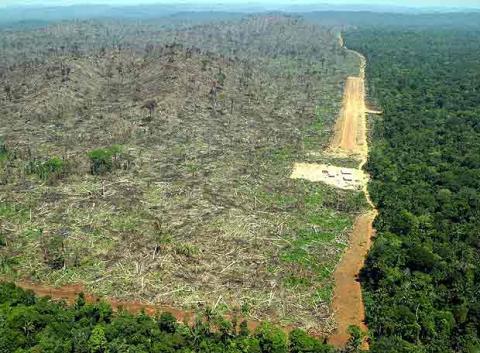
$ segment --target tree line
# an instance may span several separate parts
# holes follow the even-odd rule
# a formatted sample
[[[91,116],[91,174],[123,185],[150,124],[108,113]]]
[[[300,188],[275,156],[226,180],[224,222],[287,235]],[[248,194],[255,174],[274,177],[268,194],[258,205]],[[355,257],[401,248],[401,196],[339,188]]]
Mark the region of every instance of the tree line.
[[[367,322],[372,335],[372,352],[439,352],[480,352],[480,266],[480,240],[478,231],[480,224],[480,64],[477,56],[480,52],[479,29],[427,29],[421,30],[391,29],[377,30],[365,28],[347,33],[345,45],[364,54],[368,62],[367,72],[371,97],[384,111],[383,118],[373,120],[373,142],[367,167],[372,178],[369,189],[380,213],[374,225],[377,230],[377,236],[361,275],[366,301]]]

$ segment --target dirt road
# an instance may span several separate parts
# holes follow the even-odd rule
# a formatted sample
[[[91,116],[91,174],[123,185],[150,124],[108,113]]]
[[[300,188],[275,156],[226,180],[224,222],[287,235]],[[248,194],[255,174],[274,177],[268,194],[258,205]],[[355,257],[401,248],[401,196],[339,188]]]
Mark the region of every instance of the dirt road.
[[[365,113],[364,90],[364,81],[362,77],[348,77],[345,84],[343,101],[343,105],[335,126],[335,133],[330,147],[333,152],[338,152],[348,154],[357,154],[366,155]]]
[[[372,209],[366,213],[359,216],[356,221],[350,236],[350,246],[343,256],[334,273],[335,287],[332,306],[337,324],[337,330],[327,341],[337,347],[344,347],[350,337],[347,332],[349,325],[356,325],[366,332],[364,304],[361,287],[357,277],[364,264],[365,259],[371,244],[371,240],[374,235],[373,222],[377,216],[377,212],[368,192],[367,183],[365,183],[363,189],[367,202]],[[345,87],[343,105],[335,130],[335,135],[332,140],[330,148],[333,153],[356,155],[360,157],[358,169],[362,170],[367,161],[368,151],[366,117],[366,113],[382,113],[378,111],[367,110],[365,100],[365,72],[366,60],[361,54],[351,51],[360,58],[361,65],[359,77],[348,77]],[[364,341],[362,349],[368,349],[368,343]]]
[[[364,56],[357,52],[346,49],[351,53],[358,57],[360,61],[359,76],[352,76],[348,77],[345,83],[342,107],[335,126],[334,135],[331,141],[329,149],[333,154],[352,155],[358,155],[362,160],[367,157],[368,149],[366,135],[366,117],[367,109],[365,99],[365,74],[366,60]],[[339,42],[343,45],[343,38],[339,37]],[[373,111],[371,113],[381,113]]]
[[[55,300],[63,300],[70,304],[74,304],[79,294],[84,292],[86,302],[91,303],[97,302],[100,298],[88,293],[82,285],[78,284],[59,287],[45,286],[38,283],[23,280],[14,282],[16,285],[26,290],[32,290],[37,295],[43,297],[48,296]],[[178,310],[168,306],[160,306],[144,304],[138,301],[122,301],[112,298],[105,297],[101,299],[109,303],[114,311],[118,310],[120,308],[124,309],[132,313],[138,313],[144,310],[148,315],[153,315],[157,312],[167,311],[171,313],[176,317],[178,321],[182,321],[186,320],[188,322],[193,318],[194,314],[193,312]],[[1,281],[5,279],[0,279]]]
[[[362,331],[366,332],[367,328],[364,322],[365,318],[365,314],[361,288],[360,284],[357,279],[359,271],[363,267],[365,257],[371,245],[371,239],[374,234],[374,230],[372,225],[376,215],[376,210],[371,212],[358,216],[350,236],[350,245],[336,269],[334,274],[335,284],[334,296],[332,303],[332,310],[334,311],[337,324],[337,328],[335,332],[328,340],[329,343],[337,347],[343,347],[348,342],[349,336],[347,330],[350,325],[357,325]],[[364,342],[362,349],[368,349],[368,343]]]
[[[332,307],[337,325],[335,332],[328,338],[328,342],[337,347],[344,347],[349,340],[348,327],[353,324],[366,332],[364,305],[358,275],[364,264],[365,259],[371,244],[371,239],[374,235],[373,222],[377,214],[375,206],[371,200],[367,189],[368,175],[362,178],[357,178],[362,190],[371,209],[357,218],[350,236],[348,249],[337,266],[334,273],[335,285]],[[365,95],[365,74],[366,60],[362,55],[356,52],[348,50],[359,58],[360,64],[359,76],[352,76],[347,78],[344,88],[342,108],[336,123],[334,134],[327,152],[336,155],[358,158],[359,162],[357,170],[351,175],[364,175],[363,167],[367,161],[368,154],[366,113],[375,114],[381,114],[381,111],[367,109]],[[308,180],[312,182],[322,182],[340,188],[346,188],[344,184],[336,182],[339,178],[331,178],[330,172],[324,174],[326,167],[320,164],[295,163],[291,176],[295,179],[299,178]],[[362,348],[368,350],[368,343],[365,339]],[[343,39],[340,35],[339,42],[343,47]],[[329,168],[343,169],[340,167],[328,166]]]

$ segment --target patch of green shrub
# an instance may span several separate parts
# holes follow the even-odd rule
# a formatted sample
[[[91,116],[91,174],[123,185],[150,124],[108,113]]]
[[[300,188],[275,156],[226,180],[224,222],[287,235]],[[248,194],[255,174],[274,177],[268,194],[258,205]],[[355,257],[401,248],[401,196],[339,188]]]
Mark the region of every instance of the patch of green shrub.
[[[91,163],[90,172],[94,175],[99,175],[104,174],[110,172],[114,169],[116,163],[121,152],[121,146],[117,145],[113,145],[106,148],[102,148],[96,149],[91,151],[87,154],[90,159]]]
[[[47,160],[34,160],[29,162],[26,167],[27,174],[33,174],[37,175],[40,179],[45,180],[58,179],[62,177],[66,174],[66,162],[58,157],[53,157]]]
[[[304,331],[299,329],[295,329],[289,333],[289,349],[290,353],[333,353],[337,351],[334,348],[328,345],[324,344],[320,341],[310,336]]]

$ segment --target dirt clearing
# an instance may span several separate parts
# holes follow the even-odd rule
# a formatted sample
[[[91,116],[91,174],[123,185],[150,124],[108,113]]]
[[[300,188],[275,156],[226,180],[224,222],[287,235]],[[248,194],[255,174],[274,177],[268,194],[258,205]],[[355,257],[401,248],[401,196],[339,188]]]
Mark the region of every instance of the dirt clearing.
[[[359,216],[350,235],[350,245],[334,273],[335,283],[334,295],[332,305],[337,324],[337,329],[328,342],[337,347],[343,347],[348,342],[349,336],[347,332],[349,325],[357,325],[362,331],[366,332],[365,313],[361,287],[358,279],[358,275],[363,266],[366,257],[371,244],[371,239],[374,234],[373,223],[377,214],[375,207],[369,195],[367,187],[368,181],[367,175],[363,187],[365,197],[372,210]],[[365,74],[366,60],[361,54],[354,52],[360,59],[360,77],[348,77],[345,86],[343,105],[335,130],[335,134],[330,147],[331,151],[335,153],[360,156],[358,171],[362,171],[363,167],[367,161],[368,152],[366,120],[367,114],[381,114],[382,111],[367,109],[365,98]],[[364,340],[362,348],[368,349],[368,342]]]
[[[291,177],[293,179],[303,179],[315,182],[322,182],[328,185],[347,190],[360,190],[367,181],[367,177],[361,169],[347,168],[323,164],[299,163],[295,163]]]

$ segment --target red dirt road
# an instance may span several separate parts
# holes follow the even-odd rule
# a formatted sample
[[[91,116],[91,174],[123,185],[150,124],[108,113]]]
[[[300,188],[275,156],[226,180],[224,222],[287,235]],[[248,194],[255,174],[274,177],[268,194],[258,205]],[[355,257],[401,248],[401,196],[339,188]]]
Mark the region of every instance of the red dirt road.
[[[347,331],[350,325],[358,325],[362,331],[367,332],[367,327],[364,322],[365,318],[365,314],[361,288],[360,284],[357,279],[358,274],[364,264],[364,260],[371,245],[371,239],[374,234],[374,230],[372,226],[373,221],[376,215],[376,210],[368,213],[360,215],[357,219],[350,235],[350,245],[336,269],[334,276],[336,286],[335,287],[332,306],[338,326],[334,334],[328,338],[329,343],[337,347],[344,347],[350,337]],[[368,345],[365,341],[362,348],[368,349]]]
[[[82,285],[70,285],[59,287],[51,287],[28,281],[18,281],[14,284],[26,290],[32,290],[37,296],[48,296],[55,300],[64,300],[69,304],[74,304],[80,292],[85,294],[85,298],[88,303],[94,303],[100,300],[100,298],[92,295],[87,293]],[[190,322],[194,316],[193,312],[178,310],[174,308],[166,306],[160,306],[144,304],[137,301],[122,301],[111,298],[101,298],[110,304],[115,312],[121,308],[122,308],[131,313],[138,313],[143,310],[149,315],[153,315],[157,312],[167,311],[173,314],[178,321],[183,321]]]

